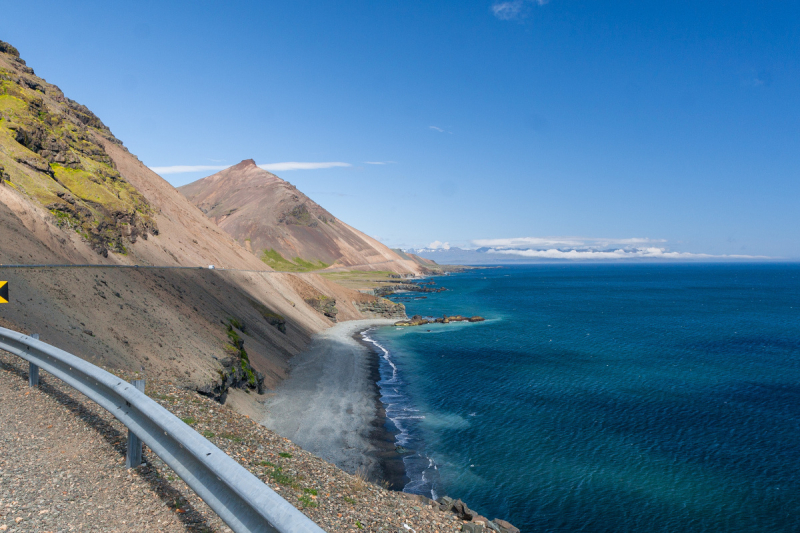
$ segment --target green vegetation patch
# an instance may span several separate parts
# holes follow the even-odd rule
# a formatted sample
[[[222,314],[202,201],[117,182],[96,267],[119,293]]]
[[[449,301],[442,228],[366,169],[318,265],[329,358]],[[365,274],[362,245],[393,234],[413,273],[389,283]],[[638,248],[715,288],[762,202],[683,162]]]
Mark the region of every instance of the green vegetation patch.
[[[307,272],[325,269],[331,265],[321,261],[314,260],[309,261],[299,257],[296,257],[291,261],[285,258],[276,250],[271,248],[262,251],[261,260],[276,271],[295,272]]]
[[[304,508],[313,508],[317,507],[318,504],[312,500],[309,496],[304,495],[299,497],[298,496],[298,501],[302,504]]]
[[[15,189],[29,196],[50,211],[59,225],[75,231],[99,253],[107,257],[109,251],[127,254],[127,243],[134,243],[139,236],[146,239],[149,234],[157,235],[153,210],[144,197],[120,175],[113,161],[96,137],[96,134],[116,142],[107,127],[88,109],[64,97],[59,89],[34,76],[21,76],[0,67],[0,164],[9,175]],[[60,101],[54,104],[45,98],[45,93]]]
[[[197,421],[195,418],[191,417],[187,417],[185,418],[181,418],[181,419],[185,424],[189,425],[193,425],[197,423]]]

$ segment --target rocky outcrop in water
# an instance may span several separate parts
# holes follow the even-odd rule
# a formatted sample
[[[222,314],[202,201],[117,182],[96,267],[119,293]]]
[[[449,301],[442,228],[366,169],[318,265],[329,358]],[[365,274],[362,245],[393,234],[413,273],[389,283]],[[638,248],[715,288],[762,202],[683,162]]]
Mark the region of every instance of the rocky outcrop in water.
[[[460,315],[445,316],[441,318],[426,318],[419,315],[414,315],[413,317],[407,320],[398,321],[393,325],[398,326],[418,326],[437,323],[446,324],[453,322],[481,322],[485,321],[485,318],[478,316],[467,317]]]

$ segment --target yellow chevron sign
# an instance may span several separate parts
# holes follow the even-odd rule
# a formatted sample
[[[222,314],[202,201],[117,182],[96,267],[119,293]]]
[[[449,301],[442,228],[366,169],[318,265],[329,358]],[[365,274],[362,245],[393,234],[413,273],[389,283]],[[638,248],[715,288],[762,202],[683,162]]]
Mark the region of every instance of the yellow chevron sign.
[[[0,281],[0,304],[4,304],[9,302],[9,296],[8,281]]]

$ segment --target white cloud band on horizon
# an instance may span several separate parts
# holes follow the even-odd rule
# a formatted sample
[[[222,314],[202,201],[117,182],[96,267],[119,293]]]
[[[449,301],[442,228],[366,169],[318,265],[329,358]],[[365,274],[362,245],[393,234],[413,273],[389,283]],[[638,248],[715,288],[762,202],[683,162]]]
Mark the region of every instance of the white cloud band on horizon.
[[[573,247],[606,248],[610,246],[621,246],[628,247],[656,243],[666,243],[666,239],[634,238],[600,238],[564,236],[555,236],[551,237],[526,237],[491,239],[475,239],[470,242],[479,247],[507,248],[512,247]]]
[[[349,163],[341,162],[282,162],[276,163],[258,165],[258,167],[268,171],[310,170],[353,166]],[[200,165],[176,165],[174,166],[148,167],[153,171],[160,175],[164,175],[208,171],[219,171],[228,168],[233,165],[218,166]]]
[[[608,251],[582,250],[560,250],[556,249],[536,250],[531,249],[525,250],[489,249],[486,253],[495,253],[509,255],[518,255],[524,257],[548,259],[592,260],[603,259],[630,259],[634,258],[655,259],[772,259],[767,256],[745,255],[730,255],[726,254],[720,255],[691,253],[687,252],[670,252],[663,248],[649,247],[638,249],[620,249]]]

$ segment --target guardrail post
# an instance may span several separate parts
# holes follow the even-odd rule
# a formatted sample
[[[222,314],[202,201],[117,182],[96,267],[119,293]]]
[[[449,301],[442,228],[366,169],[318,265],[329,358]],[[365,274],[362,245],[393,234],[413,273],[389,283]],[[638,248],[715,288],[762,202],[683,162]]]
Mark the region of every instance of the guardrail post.
[[[127,445],[126,464],[126,468],[135,468],[140,466],[142,462],[142,442],[129,428],[128,433]],[[143,394],[145,390],[145,380],[134,380],[130,383]]]
[[[39,367],[33,363],[29,363],[29,386],[34,387],[39,385]],[[37,340],[39,339],[39,334],[32,334],[31,337]]]

